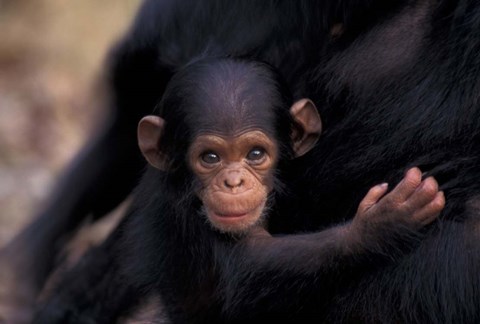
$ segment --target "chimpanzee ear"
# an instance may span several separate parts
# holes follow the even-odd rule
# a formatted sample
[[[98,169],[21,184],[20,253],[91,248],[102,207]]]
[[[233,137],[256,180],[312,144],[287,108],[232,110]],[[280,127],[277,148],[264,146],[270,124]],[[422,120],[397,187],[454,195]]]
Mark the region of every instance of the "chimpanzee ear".
[[[164,128],[165,122],[162,118],[157,116],[150,115],[141,119],[138,125],[137,132],[138,144],[142,153],[150,165],[158,169],[162,170],[166,170],[166,156],[159,149],[158,145]]]
[[[293,104],[290,110],[290,112],[296,124],[292,133],[293,147],[296,157],[302,156],[313,148],[320,136],[322,129],[322,124],[320,116],[314,103],[308,99],[300,99]]]

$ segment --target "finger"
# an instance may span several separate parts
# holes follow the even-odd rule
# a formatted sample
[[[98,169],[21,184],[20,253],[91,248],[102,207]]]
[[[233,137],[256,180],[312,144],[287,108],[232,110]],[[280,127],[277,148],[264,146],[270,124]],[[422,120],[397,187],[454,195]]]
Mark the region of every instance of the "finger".
[[[445,198],[444,193],[441,191],[436,194],[434,199],[426,205],[419,210],[414,213],[413,216],[414,221],[418,222],[422,226],[426,225],[430,223],[436,219],[445,206]]]
[[[428,177],[427,179],[423,180],[415,191],[408,199],[406,203],[407,207],[413,210],[420,208],[435,199],[438,192],[438,184],[436,180],[432,177]]]
[[[380,198],[384,196],[388,189],[388,183],[382,183],[382,184],[374,186],[368,191],[366,195],[360,203],[359,205],[358,212],[362,213],[368,210],[380,200]]]
[[[422,174],[419,168],[415,167],[408,170],[405,175],[403,179],[388,195],[392,201],[398,203],[402,203],[406,201],[415,191],[422,182]]]

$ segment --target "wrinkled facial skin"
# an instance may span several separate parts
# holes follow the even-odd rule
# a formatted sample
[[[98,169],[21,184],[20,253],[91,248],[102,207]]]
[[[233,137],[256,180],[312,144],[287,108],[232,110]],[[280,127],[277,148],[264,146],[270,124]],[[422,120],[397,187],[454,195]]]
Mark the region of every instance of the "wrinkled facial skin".
[[[213,227],[221,232],[237,234],[245,233],[249,229],[263,221],[263,213],[269,192],[273,189],[273,171],[277,162],[277,146],[263,131],[254,129],[227,136],[215,133],[205,133],[197,136],[190,147],[188,154],[188,161],[192,170],[201,182],[201,187],[197,193],[203,204],[206,215]]]

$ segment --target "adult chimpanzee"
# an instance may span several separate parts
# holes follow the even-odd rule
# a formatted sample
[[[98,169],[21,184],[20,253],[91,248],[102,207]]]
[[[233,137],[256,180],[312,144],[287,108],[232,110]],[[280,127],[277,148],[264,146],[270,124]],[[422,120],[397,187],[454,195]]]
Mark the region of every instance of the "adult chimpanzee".
[[[391,192],[381,199],[388,187],[384,185],[374,186],[362,201],[353,221],[317,233],[272,237],[263,228],[278,220],[266,217],[267,210],[275,211],[271,201],[281,195],[279,178],[287,162],[294,156],[301,156],[312,148],[320,135],[321,124],[317,109],[310,100],[303,99],[293,103],[287,89],[276,73],[265,64],[231,59],[211,58],[194,62],[174,75],[167,87],[159,108],[159,116],[149,116],[142,119],[138,129],[140,148],[153,168],[149,170],[139,188],[134,207],[125,221],[104,247],[99,247],[97,259],[92,255],[69,274],[37,319],[40,323],[56,323],[113,322],[120,312],[126,312],[144,296],[153,293],[160,293],[172,323],[220,323],[240,321],[233,304],[225,304],[225,294],[238,276],[271,274],[273,279],[263,281],[261,290],[278,289],[271,295],[277,305],[271,308],[272,314],[287,313],[289,320],[305,316],[323,319],[322,299],[329,299],[336,290],[329,280],[346,277],[337,274],[338,270],[357,272],[371,271],[388,259],[404,253],[404,249],[419,241],[418,229],[431,222],[443,208],[444,198],[433,178],[422,180],[419,169],[410,170],[403,181]],[[318,304],[312,307],[293,308],[287,292],[306,291]],[[248,317],[254,319],[271,314],[269,307],[248,313]],[[332,286],[328,293],[321,289],[326,286]],[[104,252],[109,260],[105,265]]]
[[[39,286],[48,272],[65,235],[88,213],[99,215],[114,206],[131,191],[143,165],[134,141],[137,122],[151,110],[176,67],[181,66],[199,53],[216,51],[265,61],[280,70],[296,98],[311,97],[318,105],[325,130],[321,139],[310,153],[295,161],[286,176],[297,182],[289,185],[289,198],[277,202],[279,223],[268,227],[271,233],[290,233],[298,231],[313,231],[352,217],[361,198],[373,184],[383,181],[393,182],[408,166],[419,165],[439,181],[448,201],[439,223],[432,226],[419,249],[392,265],[357,277],[324,306],[332,318],[370,322],[480,322],[480,244],[478,238],[480,175],[479,75],[480,65],[478,27],[480,19],[480,4],[474,0],[373,0],[367,1],[329,0],[284,0],[246,1],[195,0],[169,1],[147,0],[131,30],[113,53],[110,67],[114,112],[99,136],[95,138],[80,156],[37,221],[11,245],[13,251],[23,244],[23,259],[10,263],[17,271],[34,270],[35,281]],[[251,294],[262,275],[239,280],[244,284],[229,297],[231,302],[250,300],[242,314],[248,314],[248,306],[267,305],[269,294]],[[298,292],[291,300],[309,297]]]

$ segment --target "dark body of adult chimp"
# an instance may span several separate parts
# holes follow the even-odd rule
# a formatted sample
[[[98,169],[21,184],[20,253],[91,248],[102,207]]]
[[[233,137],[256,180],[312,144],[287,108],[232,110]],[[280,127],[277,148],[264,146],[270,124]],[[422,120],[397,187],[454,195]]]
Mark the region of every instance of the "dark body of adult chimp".
[[[150,296],[160,295],[171,323],[243,323],[245,318],[237,312],[248,300],[232,303],[231,297],[239,291],[244,277],[270,277],[248,292],[255,294],[270,290],[267,304],[248,313],[250,319],[274,318],[282,313],[284,320],[323,320],[325,301],[334,297],[338,289],[360,274],[371,271],[402,256],[418,243],[421,236],[418,230],[434,220],[444,206],[444,198],[433,178],[421,179],[421,172],[415,168],[407,172],[403,181],[388,194],[386,185],[374,186],[363,199],[353,220],[319,232],[278,236],[271,236],[265,229],[278,223],[275,200],[287,198],[279,180],[289,161],[306,153],[312,148],[320,135],[321,123],[316,107],[309,99],[301,99],[293,103],[288,90],[275,72],[265,64],[235,59],[210,58],[196,61],[177,72],[168,85],[159,107],[159,116],[147,116],[139,122],[138,135],[140,147],[151,167],[139,187],[129,215],[103,246],[92,251],[77,267],[67,273],[37,316],[37,323],[76,323],[93,322],[110,323]]]
[[[338,220],[353,217],[356,206],[370,185],[397,177],[408,165],[419,165],[437,177],[446,193],[448,203],[440,223],[433,227],[419,249],[396,265],[372,273],[362,278],[324,306],[334,317],[354,320],[396,322],[478,322],[480,316],[478,308],[480,298],[478,225],[479,165],[479,71],[480,67],[478,27],[480,19],[480,5],[475,0],[349,1],[146,1],[132,29],[114,52],[111,67],[114,112],[103,133],[85,150],[58,189],[50,205],[18,241],[23,240],[36,267],[36,281],[40,285],[48,272],[62,235],[74,228],[86,213],[100,214],[114,206],[129,193],[143,165],[134,140],[137,122],[161,96],[161,90],[175,69],[200,52],[219,49],[234,56],[245,56],[266,61],[280,70],[297,98],[309,97],[319,104],[325,131],[315,149],[297,162],[298,187],[291,191],[304,198],[304,203],[282,206],[285,223],[268,231],[289,233],[301,230],[315,230]],[[269,295],[252,296],[247,294],[231,298],[251,298],[251,308],[262,303]]]

